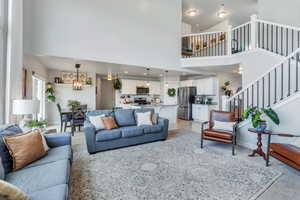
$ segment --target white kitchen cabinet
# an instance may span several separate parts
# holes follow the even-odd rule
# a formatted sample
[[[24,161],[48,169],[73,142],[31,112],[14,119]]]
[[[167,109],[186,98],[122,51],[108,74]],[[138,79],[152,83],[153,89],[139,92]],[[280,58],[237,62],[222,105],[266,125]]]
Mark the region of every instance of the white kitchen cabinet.
[[[194,86],[194,83],[193,82],[195,81],[191,80],[185,80],[180,82],[180,87],[190,87]]]
[[[150,84],[149,88],[150,90],[150,95],[160,95],[161,91],[160,90],[161,85],[160,82],[156,81],[151,81]]]
[[[192,116],[194,121],[202,122],[210,120],[209,119],[209,114],[211,110],[217,109],[217,105],[213,105],[197,104],[193,104],[192,107]]]
[[[136,88],[137,82],[136,80],[122,79],[122,88],[121,90],[122,94],[136,94]]]
[[[195,79],[195,84],[197,88],[197,95],[217,95],[217,79],[213,77],[209,78],[202,79],[196,80]]]

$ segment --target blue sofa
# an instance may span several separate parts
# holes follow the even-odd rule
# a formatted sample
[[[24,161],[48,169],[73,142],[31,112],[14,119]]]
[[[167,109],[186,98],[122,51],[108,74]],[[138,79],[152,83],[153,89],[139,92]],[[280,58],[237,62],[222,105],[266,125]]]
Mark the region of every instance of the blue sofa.
[[[164,140],[168,137],[168,130],[169,122],[167,119],[159,118],[157,124],[153,125],[147,125],[137,126],[136,119],[136,112],[154,112],[154,109],[119,109],[117,110],[99,110],[87,112],[87,116],[84,125],[84,129],[86,140],[87,148],[89,153],[92,154],[101,151],[113,149],[155,141]],[[114,117],[116,121],[119,128],[111,130],[96,130],[94,126],[89,122],[89,116],[103,115],[110,116]]]
[[[69,185],[70,169],[72,158],[71,139],[71,135],[67,133],[45,134],[45,136],[48,146],[51,148],[46,156],[26,166],[26,167],[16,171],[12,171],[12,158],[3,141],[3,137],[22,133],[22,131],[17,125],[4,125],[0,127],[0,154],[5,173],[5,178],[4,180],[16,186],[25,193],[26,193],[31,200],[69,200]]]

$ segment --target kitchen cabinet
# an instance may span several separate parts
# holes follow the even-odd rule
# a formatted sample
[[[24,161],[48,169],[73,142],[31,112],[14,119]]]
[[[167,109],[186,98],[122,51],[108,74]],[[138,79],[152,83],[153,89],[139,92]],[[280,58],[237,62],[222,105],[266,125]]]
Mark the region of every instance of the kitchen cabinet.
[[[136,90],[137,82],[136,80],[122,79],[122,88],[121,90],[122,94],[130,94],[132,95],[136,94]]]
[[[156,81],[151,81],[150,84],[149,88],[150,90],[150,95],[160,95],[161,91],[160,90],[161,85],[160,82]]]
[[[190,87],[194,86],[194,80],[185,80],[180,82],[180,87]]]
[[[217,105],[213,105],[197,104],[193,104],[192,107],[192,116],[194,121],[202,122],[210,120],[209,119],[209,114],[211,110],[217,109]]]
[[[195,85],[197,88],[197,95],[217,95],[217,89],[218,91],[217,84],[217,79],[213,77],[209,78],[202,79],[196,80],[195,81]]]

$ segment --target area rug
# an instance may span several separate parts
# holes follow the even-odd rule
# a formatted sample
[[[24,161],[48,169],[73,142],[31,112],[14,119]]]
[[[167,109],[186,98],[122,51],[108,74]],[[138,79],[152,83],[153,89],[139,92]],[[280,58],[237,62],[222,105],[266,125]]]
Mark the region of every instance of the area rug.
[[[238,156],[231,156],[230,151],[230,147],[223,150],[212,147],[200,149],[199,144],[199,134],[185,130],[178,130],[171,134],[174,136],[165,141],[146,144],[88,155],[84,142],[73,146],[74,152],[74,161],[72,166],[71,187],[71,194],[72,200],[172,200],[252,200],[257,198],[261,194],[273,183],[277,180],[281,173],[271,168],[267,168],[261,163],[255,163],[250,158]]]

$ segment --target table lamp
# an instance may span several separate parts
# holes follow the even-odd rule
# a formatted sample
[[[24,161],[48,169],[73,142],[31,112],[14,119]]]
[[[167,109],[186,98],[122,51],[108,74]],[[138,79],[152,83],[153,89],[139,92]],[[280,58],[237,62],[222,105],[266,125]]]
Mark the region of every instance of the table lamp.
[[[30,118],[29,116],[31,115],[33,116],[38,114],[39,112],[40,104],[39,100],[29,100],[22,99],[18,100],[13,100],[13,114],[16,115],[22,115],[24,116],[20,123],[20,126],[23,127],[25,126],[26,122],[32,119],[34,117]]]

